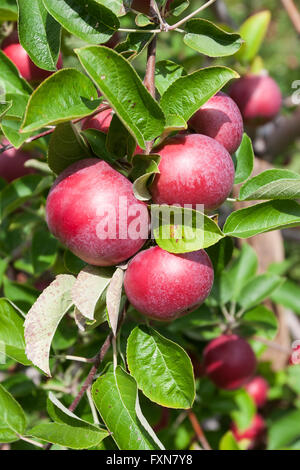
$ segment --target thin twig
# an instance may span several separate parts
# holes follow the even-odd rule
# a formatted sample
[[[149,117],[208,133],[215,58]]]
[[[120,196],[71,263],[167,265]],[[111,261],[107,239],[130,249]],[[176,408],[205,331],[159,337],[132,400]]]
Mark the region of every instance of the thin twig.
[[[18,435],[19,438],[24,441],[30,444],[40,448],[44,448],[44,445],[43,444],[36,441],[28,438],[21,435]]]
[[[200,424],[195,414],[190,410],[188,412],[188,416],[193,428],[200,443],[204,450],[212,450],[207,440]]]
[[[180,26],[185,23],[199,13],[214,3],[217,0],[210,0],[196,10],[184,18],[168,28],[170,30],[174,30],[178,28]]]
[[[147,55],[147,59],[146,72],[144,82],[145,87],[146,87],[153,98],[155,99],[155,76],[156,54],[156,49],[157,41],[155,36],[152,40],[148,46]],[[149,155],[152,149],[153,142],[146,142],[146,149],[145,153]],[[154,2],[151,0],[150,5],[153,7]]]
[[[291,21],[295,28],[296,32],[300,35],[300,13],[295,5],[293,0],[281,0],[281,1],[291,20]]]

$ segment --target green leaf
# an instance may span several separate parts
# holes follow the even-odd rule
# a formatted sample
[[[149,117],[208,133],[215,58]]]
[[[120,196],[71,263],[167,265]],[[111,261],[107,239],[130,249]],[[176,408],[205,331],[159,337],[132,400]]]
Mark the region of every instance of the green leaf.
[[[92,387],[92,395],[96,406],[104,422],[120,450],[156,450],[162,448],[157,439],[156,443],[142,424],[137,415],[137,410],[136,406],[138,398],[138,392],[135,380],[118,365],[114,371],[110,370],[103,375],[99,377]]]
[[[208,100],[214,95],[229,81],[234,78],[238,78],[238,74],[229,68],[216,66],[199,70],[189,75],[180,78],[173,82],[163,95],[160,104],[168,120],[168,115],[177,115],[188,121],[193,114]]]
[[[42,273],[51,267],[55,262],[57,255],[57,251],[58,243],[56,239],[52,236],[48,229],[44,228],[35,231],[33,236],[31,249],[32,261],[35,274]]]
[[[242,141],[238,149],[234,155],[233,158],[235,165],[235,178],[234,183],[238,184],[243,182],[249,178],[253,170],[254,162],[254,154],[251,139],[244,132]]]
[[[184,253],[194,251],[211,246],[219,241],[224,235],[216,223],[209,217],[195,210],[176,206],[156,205],[151,205],[152,227],[153,234],[158,245],[163,249],[172,253]]]
[[[150,155],[135,155],[132,162],[133,168],[130,175],[134,181],[133,186],[133,190],[134,194],[137,199],[142,201],[146,201],[151,199],[151,195],[148,190],[147,185],[152,176],[160,172],[159,171],[158,164],[160,160],[160,156],[152,154]]]
[[[33,135],[32,133],[26,133],[20,134],[20,130],[22,122],[22,119],[15,118],[5,115],[1,122],[1,128],[4,135],[15,148],[20,148],[27,139]],[[24,105],[24,114],[26,109]]]
[[[247,309],[252,307],[258,304],[264,300],[272,294],[282,283],[283,279],[278,276],[268,273],[266,273],[255,277],[248,282],[243,288],[240,293],[239,303],[243,308]]]
[[[179,16],[188,8],[190,4],[189,0],[172,0],[169,5],[169,9],[170,13],[171,14],[175,16]]]
[[[286,370],[287,374],[287,383],[292,390],[298,395],[300,395],[300,369],[299,364],[294,364],[296,365],[289,365]]]
[[[118,16],[122,16],[126,14],[126,10],[125,8],[122,0],[96,0],[96,2],[104,6],[110,10],[116,15]]]
[[[106,146],[107,134],[104,133],[95,129],[87,129],[81,132],[81,133],[86,139],[90,146],[92,151],[96,156],[105,161],[109,163],[114,164],[116,159],[115,155],[114,155],[108,151]]]
[[[191,408],[195,397],[195,387],[192,364],[190,359],[184,350],[177,344],[165,338],[153,329],[145,326],[139,326],[132,331],[128,339],[127,348],[127,361],[130,372],[137,382],[138,386],[149,399],[165,407],[174,408],[187,409]]]
[[[49,12],[66,30],[85,41],[93,44],[106,43],[114,33],[120,26],[119,20],[113,12],[98,2],[93,0],[43,0],[45,6]]]
[[[251,237],[257,234],[279,229],[296,226],[300,226],[300,205],[293,201],[276,200],[258,204],[233,212],[227,219],[223,229],[224,234],[240,238],[246,238]]]
[[[58,125],[52,134],[49,142],[48,151],[48,162],[49,166],[54,173],[59,174],[69,166],[79,160],[89,156],[88,150],[85,146],[81,136],[72,122],[67,122]]]
[[[51,343],[55,332],[61,320],[73,304],[71,297],[71,289],[76,279],[71,275],[58,275],[55,280],[46,288],[29,311],[26,317],[24,327],[25,325],[26,355],[33,363],[49,376],[51,375],[49,365],[49,356]]]
[[[278,303],[300,315],[300,305],[299,288],[298,284],[291,281],[287,280],[274,292],[271,295],[271,300],[276,303]]]
[[[141,148],[145,149],[145,141],[151,141],[162,133],[164,128],[165,120],[163,113],[157,102],[151,96],[134,69],[123,57],[112,50],[102,46],[92,46],[75,50],[84,68],[97,85],[129,132],[133,135]]]
[[[271,14],[269,10],[265,10],[260,12],[249,17],[241,26],[240,31],[241,36],[245,42],[238,53],[236,57],[243,62],[251,62],[255,57],[259,51],[260,48],[268,29],[269,24],[271,19]]]
[[[67,249],[64,253],[64,264],[67,270],[71,273],[77,275],[86,265],[87,264]]]
[[[282,417],[281,417],[271,424],[269,428],[268,437],[268,450],[276,450],[291,445],[295,441],[299,439],[300,431],[300,410],[287,411]]]
[[[232,411],[231,415],[233,419],[237,425],[238,429],[242,431],[250,427],[252,421],[255,415],[256,407],[254,401],[244,389],[240,389],[234,393],[234,401],[238,408],[239,409]]]
[[[26,202],[27,200],[39,195],[46,189],[50,187],[54,179],[51,176],[47,177],[41,177],[41,175],[33,174],[29,174],[14,181],[5,187],[0,193],[0,220],[2,220],[6,217],[12,212]]]
[[[255,276],[258,266],[258,261],[256,253],[250,245],[245,243],[242,246],[240,253],[238,257],[228,271],[226,275],[228,278],[232,287],[232,291],[231,298],[237,301],[240,296],[241,289]]]
[[[7,278],[4,278],[4,295],[17,307],[23,311],[27,312],[38,297],[39,291],[32,287],[25,284],[21,284],[17,282],[12,281]]]
[[[116,114],[114,114],[111,122],[107,136],[106,143],[107,151],[112,154],[118,159],[122,159],[124,156],[128,156],[130,160],[136,148],[136,144],[135,140],[120,120]]]
[[[233,435],[231,431],[228,431],[222,438],[219,444],[219,450],[231,450],[229,451],[236,450],[240,450],[239,446]]]
[[[241,187],[239,195],[239,200],[260,200],[277,199],[281,200],[288,199],[296,199],[300,198],[300,175],[292,171],[283,169],[269,169],[250,179]]]
[[[24,433],[26,426],[26,420],[25,415],[23,410],[19,404],[7,390],[0,384],[0,442],[10,442],[18,439],[18,435],[22,435]],[[8,434],[8,439],[5,439],[5,434]]]
[[[104,438],[108,436],[108,432],[104,430],[95,428],[94,430],[92,426],[88,427],[84,425],[80,426],[70,426],[66,424],[54,423],[42,423],[29,430],[27,435],[46,441],[76,450],[85,449],[98,445]]]
[[[31,0],[29,3],[28,0],[18,0],[18,30],[20,42],[34,63],[41,68],[50,71],[55,71],[60,49],[60,43],[61,27],[48,12],[45,7],[42,0]]]
[[[182,66],[176,63],[169,60],[164,60],[156,63],[155,74],[155,83],[156,87],[160,94],[162,96],[172,83],[176,81],[179,78],[186,75],[186,72]]]
[[[188,46],[197,51],[210,57],[221,57],[233,55],[239,50],[242,44],[242,40],[239,34],[233,33],[229,33],[220,28],[213,23],[204,19],[196,18],[198,19],[192,19],[185,24],[185,28],[186,33],[184,37],[184,43]]]
[[[0,20],[3,21],[16,21],[17,19],[18,14],[17,5],[15,0],[1,0],[0,11]]]
[[[260,305],[253,308],[245,313],[242,318],[242,331],[249,336],[253,336],[254,335],[265,338],[269,340],[273,340],[277,334],[278,328],[278,324],[277,319],[274,313],[263,305]]]
[[[145,32],[133,33],[128,34],[126,40],[120,43],[116,46],[115,51],[123,55],[127,58],[131,60],[141,54],[154,37],[154,34],[146,32],[148,31],[145,28]],[[153,27],[152,23],[151,25],[152,29]]]
[[[72,299],[75,305],[84,317],[90,320],[94,320],[96,311],[100,303],[102,309],[102,295],[107,288],[111,280],[113,273],[113,269],[109,268],[102,268],[88,265],[80,272],[72,288]],[[105,317],[102,321],[106,321]]]
[[[5,354],[20,363],[24,365],[30,365],[31,363],[27,358],[25,354],[25,348],[24,329],[23,325],[24,321],[19,312],[12,306],[8,300],[2,298],[0,301],[0,341],[3,342],[5,349]]]
[[[80,72],[74,69],[62,69],[52,75],[47,79],[33,92],[28,103],[22,127],[22,132],[30,132],[46,126],[59,124],[74,119],[83,117],[92,113],[97,107],[99,103],[96,90],[90,79]]]
[[[219,275],[225,268],[231,259],[232,257],[234,245],[233,246],[233,241],[230,237],[226,237],[221,239],[218,243],[206,249],[207,253],[211,259],[214,269],[215,276]]]

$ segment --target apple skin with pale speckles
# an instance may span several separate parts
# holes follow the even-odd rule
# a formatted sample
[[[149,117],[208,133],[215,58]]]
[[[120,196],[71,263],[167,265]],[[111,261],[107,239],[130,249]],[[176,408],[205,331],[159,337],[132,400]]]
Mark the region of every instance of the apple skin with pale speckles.
[[[206,375],[214,382],[217,387],[228,390],[234,390],[240,388],[250,381],[254,374],[256,367],[256,357],[249,343],[244,339],[236,335],[232,334],[230,335],[222,335],[210,342],[205,348],[203,353],[204,367]]]
[[[30,58],[26,51],[18,41],[9,43],[9,38],[4,45],[3,50],[4,54],[13,62],[19,71],[20,75],[29,82],[37,82],[41,81],[45,79],[54,73],[50,71],[44,70],[36,66]],[[61,69],[63,65],[62,60],[62,56],[60,53],[57,65],[57,70]]]
[[[178,135],[166,140],[162,146],[154,151],[162,157],[159,166],[160,173],[156,175],[153,183],[150,188],[152,196],[153,202],[159,204],[167,204],[171,205],[176,204],[182,206],[190,204],[194,207],[198,204],[203,204],[206,210],[213,210],[217,208],[224,202],[231,192],[233,186],[235,173],[233,161],[230,155],[224,147],[215,140],[210,137],[199,134],[191,134],[189,135]]]
[[[135,309],[146,316],[159,321],[170,321],[188,313],[203,303],[209,294],[213,283],[214,276],[212,264],[207,253],[203,250],[182,254],[172,254],[156,246],[139,253],[131,260],[125,275],[124,286],[127,297]]]
[[[231,98],[235,101],[239,108],[246,124],[252,124],[260,125],[272,120],[277,115],[280,110],[282,102],[282,94],[277,84],[274,79],[267,75],[245,75],[245,76],[235,81],[231,86],[229,92]]]
[[[203,134],[213,138],[226,148],[226,149],[232,155],[238,148],[242,140],[243,132],[243,120],[238,107],[234,101],[227,95],[221,92],[219,92],[206,102],[192,117],[189,121],[189,126],[199,134]]]
[[[95,158],[81,160],[68,167],[56,180],[47,198],[46,213],[46,218],[49,229],[65,246],[82,260],[92,265],[105,266],[115,265],[131,257],[140,250],[148,237],[149,217],[147,206],[135,198],[131,182],[105,162]],[[125,237],[121,233],[121,225],[126,228]],[[103,230],[109,231],[107,238],[103,237]],[[134,223],[140,221],[136,231]],[[127,205],[119,203],[123,200]]]

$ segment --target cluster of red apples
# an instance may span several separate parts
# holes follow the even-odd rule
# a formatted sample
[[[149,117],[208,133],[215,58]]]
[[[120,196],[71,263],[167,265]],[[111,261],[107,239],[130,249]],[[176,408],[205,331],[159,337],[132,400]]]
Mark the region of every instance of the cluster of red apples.
[[[178,255],[169,253],[156,246],[141,251],[147,237],[131,238],[99,239],[96,229],[101,220],[98,209],[108,203],[115,206],[117,234],[122,215],[119,211],[119,201],[121,197],[127,197],[127,224],[132,223],[138,209],[148,233],[150,220],[147,205],[135,198],[131,182],[107,163],[94,157],[76,162],[59,175],[52,188],[47,199],[46,216],[50,231],[75,254],[87,263],[98,266],[112,266],[131,259],[125,275],[124,288],[129,301],[139,312],[155,320],[170,321],[195,309],[207,298],[212,287],[214,276],[212,263],[204,250]],[[232,190],[235,170],[231,155],[239,148],[243,133],[243,118],[246,123],[261,123],[273,119],[280,109],[281,95],[277,85],[270,77],[249,75],[235,81],[230,90],[230,96],[220,92],[215,95],[194,114],[189,122],[189,131],[169,138],[154,150],[162,157],[159,166],[160,173],[155,176],[150,188],[153,202],[157,204],[203,205],[206,211],[215,211],[226,199]],[[255,355],[247,341],[232,334],[222,336],[210,342],[204,352],[204,369],[207,376],[220,388],[232,390],[248,384],[254,374],[256,365]],[[51,74],[36,67],[18,41],[15,33],[2,44],[3,51],[14,63],[23,77],[30,82],[36,82],[44,79]],[[12,149],[0,155],[0,176],[9,181],[28,173],[23,164],[30,156],[19,150]],[[91,128],[107,133],[111,122],[113,110],[109,109],[83,121],[82,130]],[[260,378],[246,386],[259,407],[264,402],[267,389]],[[233,432],[238,440],[249,437],[253,440],[264,428],[262,418],[257,414],[251,429],[242,434],[234,427]],[[138,7],[142,2],[134,1],[135,10],[145,12]],[[62,68],[61,55],[57,67]]]

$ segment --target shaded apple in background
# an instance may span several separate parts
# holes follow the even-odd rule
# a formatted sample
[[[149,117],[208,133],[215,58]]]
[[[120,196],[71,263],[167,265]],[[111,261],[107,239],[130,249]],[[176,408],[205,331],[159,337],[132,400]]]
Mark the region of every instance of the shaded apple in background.
[[[232,154],[239,148],[243,135],[243,120],[238,107],[234,101],[227,95],[221,92],[219,92],[205,103],[191,118],[188,123],[190,127],[199,134],[203,134],[215,139],[222,145],[223,145],[230,154]]]
[[[264,378],[260,376],[256,376],[245,386],[246,390],[248,393],[252,398],[258,408],[262,407],[266,404],[267,400],[267,396],[269,387],[267,382]]]
[[[217,387],[228,390],[233,390],[241,387],[251,380],[255,372],[256,366],[256,357],[251,347],[246,340],[236,335],[223,335],[211,341],[206,347],[203,354],[204,367],[206,375],[214,382]]]
[[[212,264],[207,253],[203,250],[182,254],[172,254],[156,246],[139,253],[131,260],[125,274],[124,285],[126,294],[133,307],[141,313],[153,319],[164,321],[170,321],[187,313],[203,303],[208,296],[212,287],[214,276]]]
[[[299,345],[294,348],[293,347],[292,353],[288,361],[289,365],[299,365],[300,363],[300,343]]]
[[[146,15],[149,15],[150,13],[150,0],[133,0],[131,4],[131,8],[137,12],[142,13]]]
[[[149,216],[146,204],[139,201],[134,196],[131,182],[105,162],[95,158],[81,160],[73,164],[60,174],[49,193],[46,206],[46,218],[50,231],[79,258],[92,265],[105,266],[115,265],[129,258],[142,248],[148,235],[149,225]],[[135,232],[135,223],[139,221],[138,227]],[[121,237],[118,230],[122,230]],[[105,239],[104,232],[108,232]],[[128,235],[128,226],[131,231]]]
[[[266,428],[266,424],[262,416],[258,414],[256,414],[252,421],[252,422],[249,428],[245,430],[241,431],[238,429],[236,424],[232,422],[231,429],[236,440],[239,441],[246,439],[250,440],[252,442],[249,444],[255,444],[264,434]]]
[[[210,137],[199,134],[191,134],[189,135],[178,135],[166,140],[164,144],[154,151],[162,156],[159,166],[160,173],[156,175],[153,183],[150,188],[154,203],[161,204],[178,204],[182,206],[189,203],[195,207],[198,204],[204,204],[206,210],[213,210],[220,206],[226,199],[229,195],[232,189],[234,180],[234,165],[231,156],[224,147],[215,140]]]
[[[15,65],[18,69],[20,74],[23,78],[29,82],[37,82],[41,81],[45,79],[54,73],[49,71],[44,70],[36,66],[32,61],[26,51],[18,41],[9,43],[9,39],[8,37],[2,46],[2,49],[5,54]],[[62,62],[62,56],[60,53],[57,65],[57,69],[61,69],[63,65]]]
[[[12,148],[0,154],[0,177],[4,179],[5,181],[10,182],[16,179],[26,175],[34,172],[33,168],[27,168],[24,166],[25,162],[33,157],[33,155],[20,149]],[[10,143],[5,139],[2,143],[6,145]]]
[[[282,94],[277,84],[274,79],[267,75],[247,75],[233,82],[230,88],[229,93],[231,97],[237,104],[240,110],[246,124],[263,124],[273,119],[277,115],[280,110],[282,102]]]
[[[115,32],[109,40],[105,43],[103,45],[112,49],[114,49],[120,41],[121,40],[121,36],[119,32]]]
[[[82,122],[82,130],[91,129],[95,129],[105,133],[108,133],[109,127],[111,123],[113,117],[113,113],[111,108],[101,111],[101,112],[95,116],[85,118]]]

